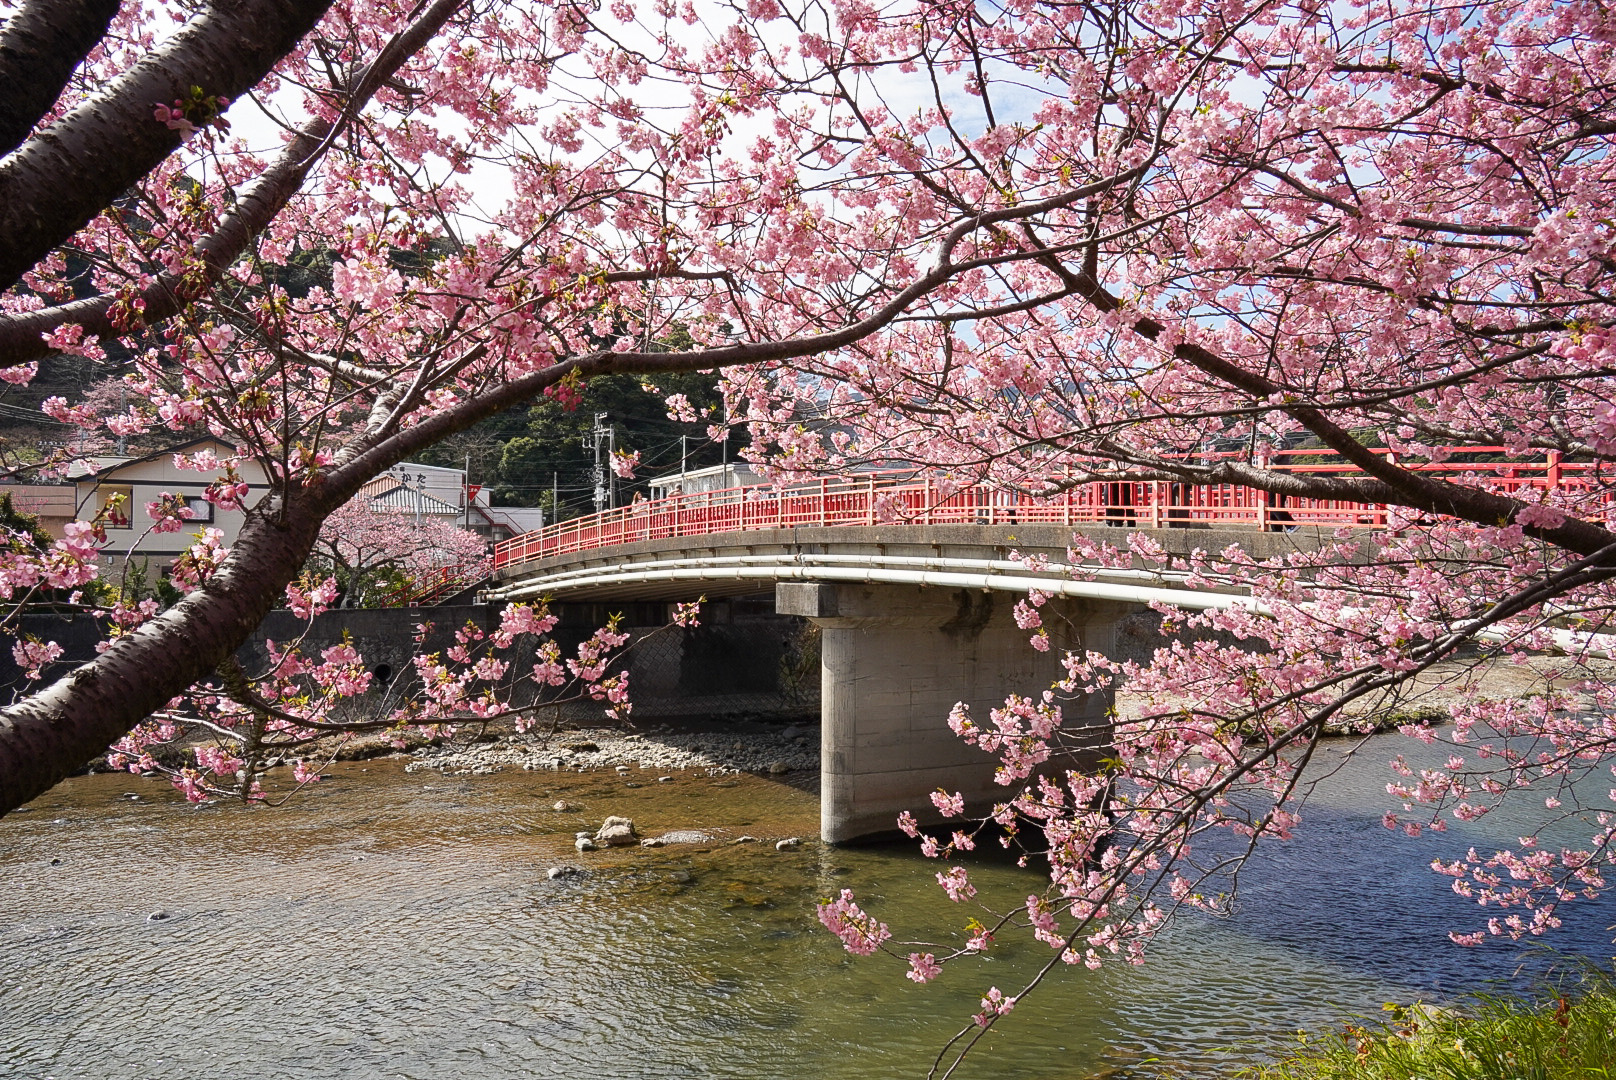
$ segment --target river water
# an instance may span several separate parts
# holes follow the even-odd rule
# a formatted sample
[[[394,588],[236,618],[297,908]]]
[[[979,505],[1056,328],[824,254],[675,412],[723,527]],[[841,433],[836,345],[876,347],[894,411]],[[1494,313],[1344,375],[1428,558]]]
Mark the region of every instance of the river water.
[[[333,768],[333,777],[277,811],[188,806],[159,784],[122,775],[73,778],[0,824],[0,1076],[38,1078],[274,1076],[288,1078],[629,1080],[687,1078],[866,1080],[921,1076],[989,984],[1011,992],[1048,951],[1015,941],[925,987],[910,984],[895,961],[848,958],[813,918],[814,899],[848,886],[903,939],[955,940],[971,912],[948,903],[931,878],[938,866],[905,847],[776,851],[771,843],[729,845],[730,837],[813,836],[818,813],[814,796],[758,777],[521,773],[452,778],[376,761]],[[1337,774],[1311,798],[1304,836],[1252,868],[1235,918],[1189,920],[1164,938],[1145,968],[1065,969],[1003,1022],[955,1075],[996,1080],[1199,1075],[1246,1064],[1299,1027],[1321,1028],[1393,1001],[1440,1001],[1511,978],[1524,960],[1518,945],[1465,950],[1446,943],[1446,929],[1475,927],[1481,913],[1425,867],[1433,856],[1513,834],[1509,819],[1484,818],[1487,829],[1416,841],[1381,828],[1387,758],[1412,744],[1382,740],[1352,755],[1328,751]],[[609,814],[633,816],[642,835],[698,827],[721,842],[577,855],[571,837]],[[1601,900],[1575,911],[1554,945],[1608,962],[1616,906]],[[1024,897],[1038,882],[1032,872],[987,862],[972,869],[983,896]],[[587,866],[589,876],[551,880],[546,869],[563,862]]]

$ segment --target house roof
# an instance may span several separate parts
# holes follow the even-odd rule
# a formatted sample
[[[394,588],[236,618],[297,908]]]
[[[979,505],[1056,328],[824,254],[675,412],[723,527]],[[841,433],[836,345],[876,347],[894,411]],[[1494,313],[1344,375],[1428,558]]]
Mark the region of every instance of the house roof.
[[[373,509],[386,511],[419,512],[436,516],[461,516],[461,508],[426,493],[401,485],[394,486],[376,493],[365,492]]]
[[[386,474],[382,474],[363,483],[360,488],[359,494],[368,498],[375,498],[399,489],[403,486],[396,478]]]
[[[236,447],[215,436],[209,435],[161,448],[139,457],[99,456],[79,460],[84,463],[93,463],[93,468],[77,469],[78,462],[68,470],[67,477],[75,481],[106,477],[123,468],[156,460],[165,456],[190,451],[196,448],[209,445],[221,448],[233,455],[237,452]]]

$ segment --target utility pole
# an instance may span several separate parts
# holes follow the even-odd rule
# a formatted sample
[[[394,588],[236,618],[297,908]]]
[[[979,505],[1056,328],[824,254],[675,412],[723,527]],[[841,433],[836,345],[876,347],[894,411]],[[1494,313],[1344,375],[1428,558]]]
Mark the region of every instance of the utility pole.
[[[607,412],[596,412],[594,416],[592,432],[593,442],[593,463],[592,476],[594,508],[597,514],[607,508],[610,498],[610,493],[607,482],[608,472],[602,458],[603,445],[607,440],[610,431],[605,422],[608,416]]]
[[[731,487],[727,453],[730,431],[729,409],[726,399],[723,409],[723,433],[721,443],[721,456],[722,474],[721,487],[726,489]]]

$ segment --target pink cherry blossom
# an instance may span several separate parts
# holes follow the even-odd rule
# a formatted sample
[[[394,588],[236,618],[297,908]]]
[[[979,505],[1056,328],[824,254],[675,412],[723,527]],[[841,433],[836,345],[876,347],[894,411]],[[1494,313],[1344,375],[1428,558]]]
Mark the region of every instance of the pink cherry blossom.
[[[819,920],[843,942],[845,948],[856,955],[870,955],[877,951],[891,936],[888,926],[869,917],[855,902],[851,890],[842,889],[838,897],[820,902],[818,912]]]

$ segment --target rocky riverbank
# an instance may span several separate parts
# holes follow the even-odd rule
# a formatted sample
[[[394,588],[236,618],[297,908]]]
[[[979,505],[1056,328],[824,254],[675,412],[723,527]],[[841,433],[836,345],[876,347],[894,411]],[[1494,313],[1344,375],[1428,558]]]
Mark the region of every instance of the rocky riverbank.
[[[819,728],[795,726],[776,731],[681,731],[651,730],[633,733],[609,729],[580,729],[551,734],[508,734],[483,742],[415,747],[407,772],[434,769],[449,775],[482,775],[509,769],[583,772],[607,769],[622,771],[665,772],[697,771],[709,776],[745,773],[780,776],[796,773],[817,775],[819,767]]]

